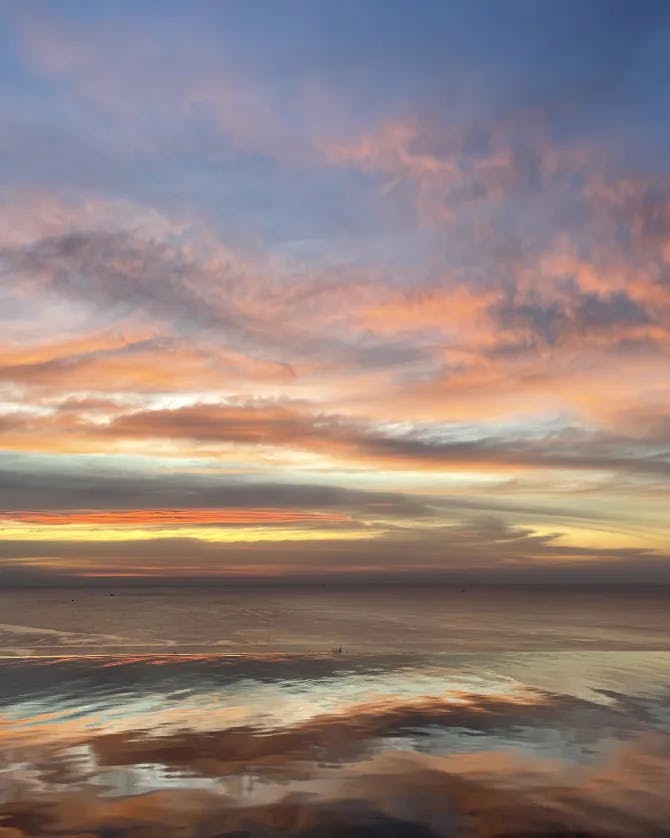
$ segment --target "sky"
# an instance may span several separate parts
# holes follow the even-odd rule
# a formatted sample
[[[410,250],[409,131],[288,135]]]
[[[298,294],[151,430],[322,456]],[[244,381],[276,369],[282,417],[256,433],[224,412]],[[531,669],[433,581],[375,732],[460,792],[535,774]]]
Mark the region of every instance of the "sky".
[[[666,2],[351,0],[113,0],[0,0],[0,584],[268,581],[351,582],[670,582],[670,7]]]

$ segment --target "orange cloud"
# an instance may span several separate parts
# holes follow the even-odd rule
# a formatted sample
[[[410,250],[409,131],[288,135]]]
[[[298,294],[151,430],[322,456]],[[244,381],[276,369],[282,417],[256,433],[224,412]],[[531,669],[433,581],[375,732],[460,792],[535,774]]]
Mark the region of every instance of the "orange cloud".
[[[351,517],[343,514],[277,509],[252,508],[248,509],[231,508],[219,509],[173,509],[87,510],[60,512],[39,512],[21,511],[0,513],[0,521],[10,521],[18,523],[48,526],[85,525],[147,527],[195,525],[265,525],[295,523],[326,522],[343,522],[352,521]]]
[[[188,390],[214,388],[225,382],[229,386],[233,381],[242,386],[251,380],[257,384],[290,382],[294,375],[286,364],[258,360],[235,351],[222,349],[214,345],[191,347],[169,337],[131,340],[130,339],[79,341],[64,345],[49,347],[28,347],[24,353],[16,351],[6,353],[0,366],[0,379],[49,391],[90,391],[112,393],[143,393],[179,389]]]

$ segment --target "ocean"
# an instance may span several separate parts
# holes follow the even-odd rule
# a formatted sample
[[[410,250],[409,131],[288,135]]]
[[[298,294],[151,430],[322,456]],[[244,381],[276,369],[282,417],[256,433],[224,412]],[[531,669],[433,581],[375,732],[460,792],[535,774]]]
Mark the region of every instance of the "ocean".
[[[5,838],[24,836],[98,836],[102,838],[327,836],[510,836],[535,835],[670,836],[670,591],[664,588],[391,587],[215,588],[16,589],[0,591],[0,834]]]

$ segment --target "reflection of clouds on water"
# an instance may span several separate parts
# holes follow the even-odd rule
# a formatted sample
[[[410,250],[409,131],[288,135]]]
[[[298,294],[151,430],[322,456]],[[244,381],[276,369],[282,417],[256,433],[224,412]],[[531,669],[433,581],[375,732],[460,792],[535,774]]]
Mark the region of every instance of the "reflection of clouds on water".
[[[147,764],[125,770],[109,769],[95,783],[41,793],[33,787],[31,798],[22,795],[3,807],[10,822],[27,834],[39,827],[50,831],[105,829],[122,836],[167,835],[223,836],[235,830],[247,830],[251,836],[382,835],[412,836],[568,834],[619,836],[659,834],[670,817],[668,794],[670,742],[660,735],[620,745],[606,757],[577,770],[569,763],[502,751],[434,756],[390,751],[353,763],[330,767],[308,762],[289,776],[261,772],[253,766],[238,775],[210,778],[167,776],[157,764]]]
[[[492,835],[579,829],[593,835],[645,835],[670,823],[665,793],[670,777],[669,699],[664,685],[670,654],[567,653],[550,658],[539,654],[412,657],[158,656],[5,660],[0,663],[1,814],[25,834],[122,828],[120,835],[219,835],[246,828],[253,835],[350,835],[354,824],[386,823],[379,835]],[[562,678],[570,689],[552,689]]]

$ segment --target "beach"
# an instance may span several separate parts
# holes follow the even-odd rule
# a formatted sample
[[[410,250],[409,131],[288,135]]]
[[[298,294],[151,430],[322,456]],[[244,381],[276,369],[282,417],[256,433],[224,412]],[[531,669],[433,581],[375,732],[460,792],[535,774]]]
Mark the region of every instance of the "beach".
[[[662,591],[620,592],[627,601],[627,626],[607,622],[622,602],[598,592],[503,590],[467,589],[335,592],[284,589],[232,592],[116,589],[114,598],[102,590],[25,592],[23,613],[32,625],[3,625],[4,656],[0,664],[1,742],[0,823],[20,835],[189,836],[387,835],[412,836],[568,834],[637,836],[660,834],[670,815],[666,792],[670,778],[670,649],[659,648],[668,596]],[[99,631],[87,633],[84,617],[66,619],[67,608],[106,597],[110,602]],[[202,615],[211,632],[196,645],[178,616],[178,611]],[[583,621],[558,635],[552,619],[565,625],[578,607]],[[545,596],[546,626],[530,628]],[[281,630],[273,634],[271,621],[282,608]],[[25,603],[32,595],[40,612],[28,615]],[[259,626],[275,640],[263,649]],[[159,638],[158,624],[172,625],[172,633]],[[471,596],[469,608],[454,606]]]

